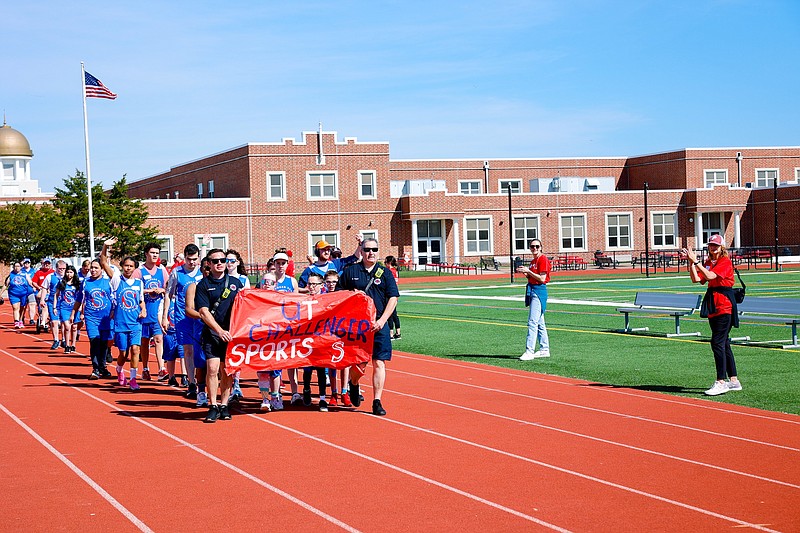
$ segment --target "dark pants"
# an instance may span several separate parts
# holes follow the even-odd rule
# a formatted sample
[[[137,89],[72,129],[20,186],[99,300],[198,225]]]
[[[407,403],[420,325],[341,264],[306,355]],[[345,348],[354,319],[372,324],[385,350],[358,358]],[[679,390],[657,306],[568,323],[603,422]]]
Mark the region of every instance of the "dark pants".
[[[90,339],[90,355],[93,371],[99,374],[106,372],[106,355],[108,342],[102,336],[100,337]]]
[[[395,331],[400,329],[400,322],[399,318],[397,314],[397,310],[395,308],[395,310],[389,318],[387,322],[390,328],[390,329],[394,329]]]
[[[319,395],[323,397],[326,393],[326,381],[325,368],[319,367],[304,367],[303,372],[303,388],[310,390],[310,383],[313,370],[316,370],[319,390]]]
[[[732,327],[732,315],[728,314],[724,314],[709,319],[709,323],[712,333],[710,342],[715,361],[717,380],[724,380],[732,376],[737,376],[736,366],[733,353],[731,347],[729,335]]]

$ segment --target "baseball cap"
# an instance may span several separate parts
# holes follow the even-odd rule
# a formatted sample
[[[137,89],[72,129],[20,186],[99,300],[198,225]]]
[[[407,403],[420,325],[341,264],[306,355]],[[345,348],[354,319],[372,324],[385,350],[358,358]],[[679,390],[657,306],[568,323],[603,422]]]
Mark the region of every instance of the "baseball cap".
[[[287,262],[289,261],[289,258],[286,253],[281,252],[274,254],[273,259],[274,261],[283,260]]]
[[[328,248],[333,246],[324,240],[319,240],[315,245],[315,249],[323,249]]]
[[[52,262],[51,258],[47,257],[44,257],[41,262],[44,263],[52,263]]]
[[[26,257],[27,258],[24,258],[22,262],[25,263],[30,263],[31,261],[31,259]]]
[[[708,240],[708,244],[717,244],[715,245],[725,246],[725,242],[723,237],[719,234],[716,234],[711,236]]]

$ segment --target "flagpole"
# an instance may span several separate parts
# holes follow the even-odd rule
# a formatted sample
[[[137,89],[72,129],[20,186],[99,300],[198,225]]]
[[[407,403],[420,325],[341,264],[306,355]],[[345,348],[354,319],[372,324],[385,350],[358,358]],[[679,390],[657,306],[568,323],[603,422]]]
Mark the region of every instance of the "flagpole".
[[[86,101],[86,88],[85,67],[83,62],[81,62],[81,83],[83,98],[83,109],[84,127],[85,145],[86,167],[87,191],[89,226],[89,235],[90,257],[95,259],[95,244],[94,233],[93,212],[92,189],[90,162],[87,110]]]

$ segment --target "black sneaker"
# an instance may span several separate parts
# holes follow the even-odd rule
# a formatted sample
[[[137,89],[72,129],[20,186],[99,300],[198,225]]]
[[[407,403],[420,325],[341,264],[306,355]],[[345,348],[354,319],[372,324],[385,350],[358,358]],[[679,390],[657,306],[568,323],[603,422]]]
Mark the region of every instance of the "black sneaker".
[[[51,347],[51,350],[55,350],[59,348],[60,346],[60,341],[54,341]]]
[[[232,418],[227,405],[221,405],[219,408],[219,419],[222,420],[231,420],[231,417]]]
[[[60,340],[60,347],[62,348],[66,348],[67,346],[66,341],[62,340],[61,342]]]
[[[378,398],[373,401],[372,410],[373,414],[377,416],[385,416],[386,412],[382,406],[381,402]]]
[[[181,387],[185,388],[189,386],[189,383],[186,375],[181,375],[180,384]]]
[[[359,407],[363,398],[362,398],[360,394],[359,385],[349,382],[349,387],[348,394],[350,398],[352,405],[356,407]]]
[[[105,355],[106,363],[110,363],[109,364],[113,362],[113,356],[110,348],[108,348]]]
[[[188,385],[188,389],[185,395],[186,398],[196,400],[197,398],[197,386],[195,383],[191,383]]]
[[[220,417],[220,409],[215,405],[211,405],[207,414],[204,420],[204,423],[213,423],[217,421]]]
[[[303,392],[303,405],[307,407],[312,405],[311,389],[304,389]]]
[[[319,411],[322,412],[328,412],[328,404],[326,400],[320,400],[319,403]]]
[[[168,379],[167,384],[171,386],[178,387],[178,382],[175,376],[173,376]]]
[[[102,369],[104,370],[101,370],[100,375],[101,378],[108,379],[112,377],[112,373],[106,369]]]

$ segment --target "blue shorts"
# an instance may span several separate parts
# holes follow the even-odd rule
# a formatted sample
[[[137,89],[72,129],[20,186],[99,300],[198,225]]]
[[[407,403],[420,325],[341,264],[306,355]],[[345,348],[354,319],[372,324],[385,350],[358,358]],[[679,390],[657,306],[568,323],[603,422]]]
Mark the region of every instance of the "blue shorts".
[[[178,344],[176,336],[174,332],[168,332],[163,336],[164,342],[163,357],[164,361],[173,361],[177,359],[184,359],[184,352],[183,345]]]
[[[114,342],[120,351],[127,351],[127,349],[133,346],[141,346],[141,341],[142,337],[141,332],[141,326],[131,331],[127,331],[123,332],[117,331],[114,334]]]
[[[86,332],[89,339],[112,340],[113,336],[113,331],[106,329],[99,329],[98,324],[94,323],[86,322]]]
[[[9,293],[8,297],[11,304],[23,304],[23,302],[27,302],[27,295],[19,296],[14,295]]]
[[[49,315],[51,321],[53,321],[57,322],[60,320],[59,315],[54,309],[54,303],[49,301],[46,302],[46,303],[48,311],[48,317]]]
[[[142,337],[150,339],[157,335],[163,335],[163,330],[161,326],[158,322],[148,322],[146,323],[142,323]]]
[[[60,308],[58,314],[58,320],[61,322],[65,322],[69,321],[72,312],[72,308],[67,307],[65,308]],[[76,312],[75,315],[74,323],[80,323],[81,321],[80,312]]]
[[[175,326],[176,337],[179,344],[186,345],[194,344],[199,346],[202,329],[202,322],[196,319],[186,317],[177,322]]]
[[[391,330],[387,322],[381,330],[375,333],[374,339],[372,359],[377,360],[390,361],[392,357]]]

